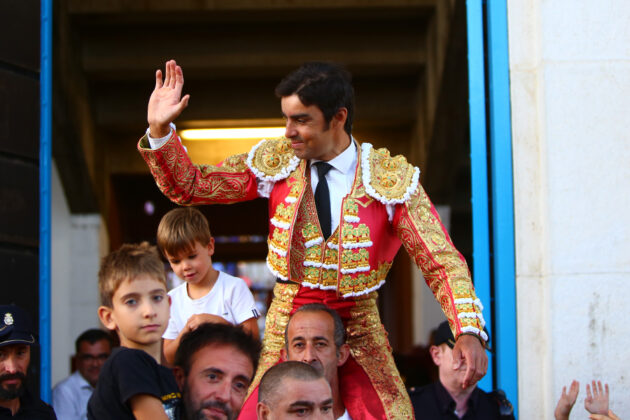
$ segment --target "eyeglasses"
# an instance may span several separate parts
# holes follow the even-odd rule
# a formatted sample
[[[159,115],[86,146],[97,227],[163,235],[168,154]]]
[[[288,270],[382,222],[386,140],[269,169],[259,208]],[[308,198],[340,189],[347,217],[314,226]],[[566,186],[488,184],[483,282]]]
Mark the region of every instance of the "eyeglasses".
[[[78,359],[85,362],[93,362],[97,361],[102,362],[106,361],[109,356],[110,355],[106,353],[102,353],[102,354],[95,355],[89,354],[82,354],[78,355]]]

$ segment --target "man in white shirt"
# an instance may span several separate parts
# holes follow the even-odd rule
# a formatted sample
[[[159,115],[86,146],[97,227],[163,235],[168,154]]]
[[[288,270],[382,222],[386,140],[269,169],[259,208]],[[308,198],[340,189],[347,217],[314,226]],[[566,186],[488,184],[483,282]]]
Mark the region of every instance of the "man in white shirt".
[[[75,343],[76,354],[74,358],[77,370],[71,375],[57,384],[52,391],[52,405],[59,419],[64,420],[87,420],[87,404],[96,385],[101,368],[111,353],[112,347],[111,336],[106,332],[99,329],[90,329],[80,334]]]

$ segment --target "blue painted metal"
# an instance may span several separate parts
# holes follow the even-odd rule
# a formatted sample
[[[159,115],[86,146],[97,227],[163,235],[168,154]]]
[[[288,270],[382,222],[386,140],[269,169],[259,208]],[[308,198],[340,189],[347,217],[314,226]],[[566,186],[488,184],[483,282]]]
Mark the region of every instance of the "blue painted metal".
[[[514,212],[511,126],[507,14],[506,0],[493,0],[487,2],[488,71],[490,115],[490,136],[493,232],[495,313],[495,342],[499,356],[496,362],[497,387],[503,389],[517,411],[518,389],[515,266]]]
[[[484,41],[483,33],[484,29],[482,0],[466,0],[467,22],[468,64],[470,137],[472,194],[473,236],[473,277],[477,295],[485,306],[483,313],[487,323],[487,327],[492,336],[491,320],[492,308],[491,304],[490,269],[490,250],[488,196],[487,147],[485,84]],[[489,391],[493,389],[492,375],[493,369],[493,359],[489,356],[488,372],[478,385],[483,389]]]
[[[52,102],[52,0],[41,0],[40,53],[40,153],[39,157],[40,189],[39,284],[39,339],[41,351],[40,376],[40,396],[45,402],[50,402],[51,398],[51,274],[50,266],[51,256],[51,174]]]

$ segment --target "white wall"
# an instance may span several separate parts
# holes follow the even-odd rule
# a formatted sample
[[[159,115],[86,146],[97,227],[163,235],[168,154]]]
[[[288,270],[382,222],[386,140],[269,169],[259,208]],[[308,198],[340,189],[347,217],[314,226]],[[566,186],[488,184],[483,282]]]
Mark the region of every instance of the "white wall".
[[[586,418],[584,407],[586,381],[600,379],[611,384],[611,408],[622,418],[630,418],[630,381],[629,372],[630,324],[626,319],[628,297],[625,293],[630,282],[630,103],[630,2],[622,0],[592,2],[569,0],[508,0],[508,20],[512,107],[518,324],[519,402],[520,419],[551,418],[562,388],[576,378],[582,383],[572,418]]]
[[[70,371],[70,357],[74,352],[74,342],[77,336],[86,329],[100,327],[96,311],[98,307],[98,298],[97,275],[102,250],[107,249],[106,237],[100,215],[96,214],[80,215],[72,215],[69,211],[56,166],[53,164],[52,189],[52,268],[52,297],[52,369],[51,376],[53,385],[68,375]]]

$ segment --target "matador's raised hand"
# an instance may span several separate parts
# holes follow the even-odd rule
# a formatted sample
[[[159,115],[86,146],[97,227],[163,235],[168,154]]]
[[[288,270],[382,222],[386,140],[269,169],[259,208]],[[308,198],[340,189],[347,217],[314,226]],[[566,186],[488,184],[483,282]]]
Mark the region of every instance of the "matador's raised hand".
[[[166,62],[166,74],[163,82],[161,69],[156,71],[156,84],[149,101],[147,116],[151,137],[156,138],[164,137],[169,134],[170,130],[169,124],[177,118],[188,104],[190,95],[181,96],[184,81],[182,68],[173,60]]]

